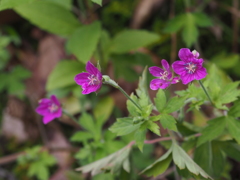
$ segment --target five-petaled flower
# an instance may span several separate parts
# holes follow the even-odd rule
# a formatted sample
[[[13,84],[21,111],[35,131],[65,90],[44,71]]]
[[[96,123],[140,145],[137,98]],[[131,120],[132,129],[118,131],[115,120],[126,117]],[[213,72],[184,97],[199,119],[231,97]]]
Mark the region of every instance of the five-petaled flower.
[[[62,115],[62,110],[60,102],[58,100],[55,95],[51,95],[50,99],[45,98],[40,100],[39,101],[39,105],[36,109],[35,111],[39,114],[43,116],[43,123],[46,124],[53,120],[53,119],[58,118]]]
[[[170,84],[174,84],[178,82],[179,82],[179,77],[174,77],[173,79],[172,71],[171,73],[170,67],[167,61],[163,59],[161,62],[163,67],[163,69],[159,68],[160,67],[154,66],[149,68],[150,73],[154,76],[158,78],[157,79],[153,79],[150,83],[150,87],[152,90],[156,90],[160,88],[163,89],[167,88]]]
[[[202,66],[203,62],[203,59],[198,59],[199,55],[200,54],[196,51],[195,50],[191,52],[188,48],[183,48],[179,50],[179,58],[183,61],[175,61],[172,65],[172,67],[175,73],[179,75],[183,83],[183,84],[187,84],[195,79],[198,80],[205,78],[207,74],[206,69]]]
[[[82,86],[83,92],[82,90],[82,94],[88,94],[92,92],[95,92],[101,88],[102,82],[102,75],[100,71],[95,67],[94,66],[89,60],[86,65],[86,71],[88,72],[84,72],[76,75],[74,80],[78,85]]]

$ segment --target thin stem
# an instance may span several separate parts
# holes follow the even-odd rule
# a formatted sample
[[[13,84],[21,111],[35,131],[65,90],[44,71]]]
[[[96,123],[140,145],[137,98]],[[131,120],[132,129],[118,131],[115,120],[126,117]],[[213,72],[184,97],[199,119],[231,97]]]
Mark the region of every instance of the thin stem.
[[[140,106],[126,93],[119,85],[117,88],[131,101],[139,110],[142,110]]]
[[[69,119],[71,119],[78,124],[79,124],[78,120],[71,114],[65,110],[63,108],[62,112],[69,117],[71,118]]]
[[[202,83],[200,79],[199,82],[199,83],[207,96],[212,105],[214,105],[206,89]]]

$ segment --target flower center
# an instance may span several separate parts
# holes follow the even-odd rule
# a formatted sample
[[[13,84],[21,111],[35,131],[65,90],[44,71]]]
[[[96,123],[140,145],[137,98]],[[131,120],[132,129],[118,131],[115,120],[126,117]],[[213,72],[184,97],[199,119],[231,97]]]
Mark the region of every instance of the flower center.
[[[94,75],[93,74],[88,77],[89,80],[88,85],[95,85],[99,84],[99,82],[98,78]]]
[[[56,112],[59,108],[56,104],[53,103],[49,105],[51,106],[48,107],[48,110],[52,113]]]
[[[196,70],[197,66],[191,62],[190,63],[186,63],[185,66],[185,68],[189,74],[193,74]]]
[[[167,79],[168,73],[167,71],[162,72],[164,73],[160,73],[160,75],[159,79],[167,80],[168,78]]]

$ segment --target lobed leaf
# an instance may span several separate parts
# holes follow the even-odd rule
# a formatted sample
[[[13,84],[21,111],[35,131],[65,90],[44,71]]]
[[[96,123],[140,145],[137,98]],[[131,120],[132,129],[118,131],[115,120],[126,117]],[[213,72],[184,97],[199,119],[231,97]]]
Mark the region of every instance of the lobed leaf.
[[[228,116],[226,120],[227,128],[231,136],[240,144],[240,121],[230,116]]]
[[[156,99],[155,97],[154,100],[156,107],[159,112],[163,112],[161,111],[163,110],[165,106],[167,101],[165,93],[162,89],[159,89],[156,95]]]
[[[163,128],[172,130],[177,132],[176,121],[173,116],[166,114],[161,114],[159,115],[160,119],[160,122],[163,127]]]

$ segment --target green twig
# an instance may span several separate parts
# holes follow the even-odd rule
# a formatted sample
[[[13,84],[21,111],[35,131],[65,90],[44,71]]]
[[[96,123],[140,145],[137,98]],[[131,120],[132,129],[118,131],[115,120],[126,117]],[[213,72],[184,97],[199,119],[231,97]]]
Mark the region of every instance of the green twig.
[[[62,112],[69,117],[71,118],[69,119],[71,119],[78,124],[79,124],[78,120],[71,114],[65,110],[63,108]]]
[[[207,96],[212,105],[214,105],[206,89],[202,83],[200,79],[199,82],[199,83]]]

